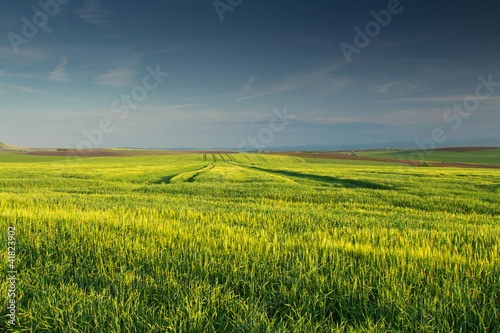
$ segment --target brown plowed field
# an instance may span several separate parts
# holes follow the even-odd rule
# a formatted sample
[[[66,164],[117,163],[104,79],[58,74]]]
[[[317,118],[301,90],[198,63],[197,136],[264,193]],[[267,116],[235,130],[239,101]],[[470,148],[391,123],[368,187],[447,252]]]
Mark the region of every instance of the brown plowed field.
[[[378,158],[369,157],[353,156],[348,155],[344,154],[330,153],[312,153],[290,152],[276,152],[270,154],[292,156],[310,158],[333,159],[356,160],[360,160],[382,162],[390,162],[401,163],[414,166],[418,166],[419,161],[400,160],[396,159]],[[482,165],[478,164],[460,163],[436,162],[428,162],[435,167],[449,167],[472,168],[491,168],[500,169],[500,166]]]

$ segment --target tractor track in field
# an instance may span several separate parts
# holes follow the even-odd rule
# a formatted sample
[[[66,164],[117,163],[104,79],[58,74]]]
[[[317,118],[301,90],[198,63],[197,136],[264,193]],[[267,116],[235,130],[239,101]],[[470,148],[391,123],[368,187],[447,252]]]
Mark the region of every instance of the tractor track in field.
[[[196,177],[197,177],[202,174],[207,172],[212,169],[217,165],[217,162],[215,162],[210,165],[200,169],[188,172],[181,173],[171,178],[171,179],[175,177],[180,176],[187,174],[193,173],[195,173],[181,182],[184,182],[191,183],[195,181]],[[172,184],[170,181],[169,184]]]
[[[182,182],[194,182],[195,178],[202,173],[206,172],[213,168],[218,163],[214,161],[211,165],[202,167],[191,171],[183,172],[164,177],[163,177],[159,180],[153,183],[158,184],[174,184],[170,181],[174,178],[186,174],[194,173],[194,174]]]
[[[377,183],[372,182],[363,180],[347,179],[338,178],[329,176],[311,174],[282,170],[276,170],[266,169],[254,166],[247,166],[239,164],[238,165],[245,168],[252,169],[271,174],[278,175],[286,177],[295,182],[297,179],[314,181],[321,184],[327,183],[330,184],[337,184],[347,188],[364,188],[373,189],[392,190],[393,188],[388,186]]]
[[[212,169],[217,165],[217,162],[216,162],[200,170],[200,172],[198,172],[186,179],[185,182],[187,182],[191,183],[195,181],[195,178],[202,174],[207,172]]]

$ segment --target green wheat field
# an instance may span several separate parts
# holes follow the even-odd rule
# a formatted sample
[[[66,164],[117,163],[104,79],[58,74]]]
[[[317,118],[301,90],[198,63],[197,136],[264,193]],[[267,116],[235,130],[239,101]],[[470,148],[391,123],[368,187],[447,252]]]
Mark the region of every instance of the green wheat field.
[[[18,276],[16,295],[16,327],[7,325],[8,281],[2,278],[0,331],[5,332],[445,332],[500,332],[500,170],[490,169],[422,168],[364,161],[334,160],[314,160],[265,154],[208,154],[165,156],[99,157],[70,161],[63,157],[12,155],[0,155],[0,221],[4,244],[0,254],[4,272],[9,271],[6,247],[8,227],[16,227],[16,265]]]

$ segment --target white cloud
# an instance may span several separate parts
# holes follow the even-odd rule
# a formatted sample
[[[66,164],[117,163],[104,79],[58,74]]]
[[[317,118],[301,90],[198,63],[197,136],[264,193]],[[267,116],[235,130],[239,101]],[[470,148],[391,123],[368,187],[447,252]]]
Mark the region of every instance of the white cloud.
[[[103,10],[101,6],[97,0],[88,0],[83,7],[79,8],[74,12],[86,23],[105,26],[110,24],[106,18],[108,11]]]
[[[59,82],[69,82],[69,80],[65,71],[66,71],[66,67],[68,63],[66,57],[61,57],[60,60],[60,64],[53,70],[48,78],[49,80]]]

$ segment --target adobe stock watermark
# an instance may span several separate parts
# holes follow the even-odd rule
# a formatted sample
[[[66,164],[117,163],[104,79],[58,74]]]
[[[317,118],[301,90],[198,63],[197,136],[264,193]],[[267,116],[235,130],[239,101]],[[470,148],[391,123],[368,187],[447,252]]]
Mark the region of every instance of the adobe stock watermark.
[[[157,65],[155,70],[148,66],[145,68],[148,73],[143,77],[142,84],[139,84],[132,88],[129,94],[123,94],[118,98],[112,101],[110,107],[111,111],[117,115],[120,120],[125,120],[130,116],[131,110],[136,108],[141,102],[145,101],[151,91],[155,90],[171,73],[160,71],[160,65]],[[102,118],[99,122],[97,127],[91,130],[85,129],[81,132],[85,138],[78,142],[75,152],[68,154],[67,158],[77,155],[81,157],[89,154],[91,149],[95,148],[102,144],[105,136],[113,133],[116,128],[116,125],[111,118]]]
[[[495,93],[496,89],[500,87],[500,81],[497,82],[493,81],[493,74],[489,74],[488,79],[481,75],[477,78],[479,82],[475,90],[474,95],[467,96],[461,103],[456,103],[451,107],[446,107],[442,117],[445,123],[452,124],[451,130],[456,131],[463,125],[463,120],[468,118],[480,109],[481,103],[487,100]],[[430,137],[423,140],[415,140],[415,142],[419,148],[423,150],[422,152],[416,153],[415,158],[418,154],[420,162],[421,161],[433,153],[433,149],[437,148],[437,144],[444,144],[449,138],[445,129],[439,127],[432,130]]]
[[[7,273],[8,275],[7,279],[8,283],[8,297],[9,299],[7,307],[8,313],[7,315],[8,319],[7,321],[9,325],[14,326],[16,325],[16,290],[17,280],[16,257],[16,230],[15,226],[9,226],[7,232],[8,239],[7,246],[8,269]]]
[[[460,129],[463,124],[464,120],[470,118],[470,116],[479,110],[481,103],[489,99],[500,87],[500,81],[497,82],[493,81],[493,74],[489,74],[487,78],[480,76],[477,78],[479,83],[476,87],[474,95],[466,96],[461,103],[456,103],[451,107],[446,107],[442,117],[443,121],[451,126],[447,131],[441,127],[438,127],[433,130],[428,138],[414,141],[417,146],[421,150],[412,152],[408,159],[411,162],[424,162],[430,158],[439,144],[443,144],[449,139],[448,135],[449,131],[455,131]],[[391,183],[403,183],[404,166],[400,165],[398,169],[398,173],[394,173],[392,177],[388,175]],[[418,165],[418,163],[411,163],[414,165]]]
[[[235,8],[239,6],[244,1],[242,0],[224,0],[226,1],[218,0],[214,0],[212,4],[221,22],[225,20],[224,16],[226,12],[233,12]]]
[[[339,46],[348,64],[352,62],[351,57],[355,54],[360,54],[362,50],[369,46],[372,40],[380,35],[382,31],[382,28],[388,27],[392,20],[393,16],[401,13],[404,9],[399,0],[390,0],[387,4],[387,9],[383,9],[377,12],[373,10],[370,13],[374,20],[367,22],[364,27],[364,30],[357,26],[354,27],[355,35],[353,39],[353,44],[342,41]]]
[[[297,116],[288,114],[286,105],[281,112],[277,108],[272,109],[275,116],[269,121],[269,126],[261,129],[256,136],[250,136],[239,144],[238,150],[242,151],[246,151],[253,150],[248,147],[252,147],[255,149],[263,149],[274,140],[275,133],[279,133],[283,131],[290,123],[289,119],[293,119]],[[280,124],[276,125],[279,120]]]
[[[19,52],[19,45],[26,44],[38,35],[39,29],[46,30],[48,29],[49,18],[54,18],[60,11],[60,6],[68,4],[71,0],[39,0],[37,3],[41,10],[33,5],[36,10],[30,21],[25,15],[21,19],[23,24],[19,35],[13,32],[8,32],[7,37],[13,50],[17,55]]]

